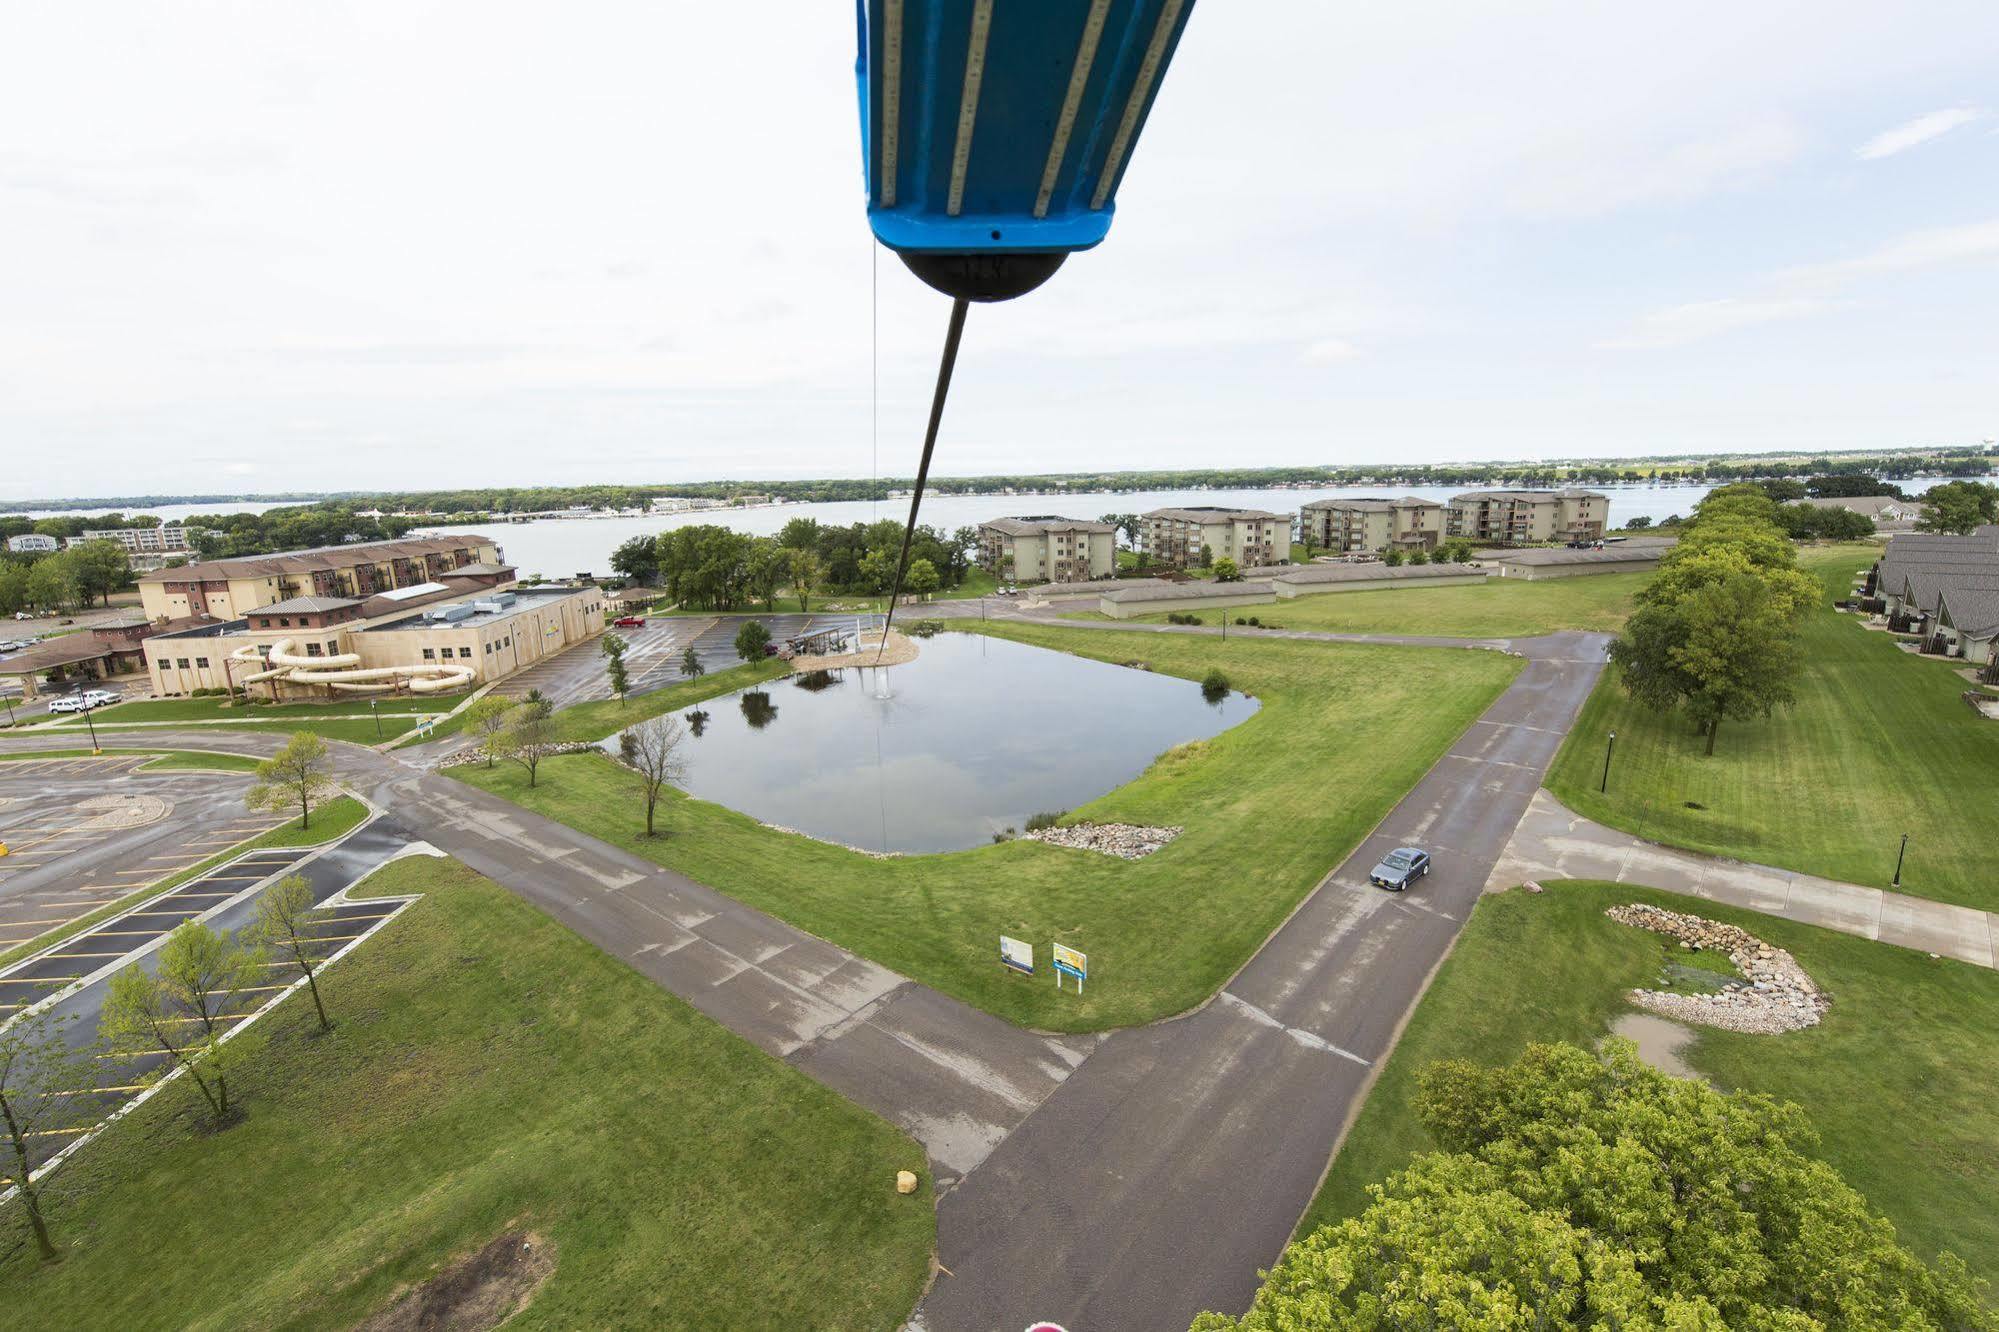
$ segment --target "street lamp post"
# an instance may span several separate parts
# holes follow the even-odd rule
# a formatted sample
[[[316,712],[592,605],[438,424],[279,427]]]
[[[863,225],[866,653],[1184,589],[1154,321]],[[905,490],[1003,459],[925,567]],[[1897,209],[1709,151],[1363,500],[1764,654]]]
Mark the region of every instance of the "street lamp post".
[[[1892,886],[1899,888],[1909,834],[1902,834],[1895,872],[1892,881]]]
[[[1605,759],[1600,786],[1600,793],[1607,793],[1607,783],[1616,736],[1615,731],[1609,731]]]
[[[379,698],[370,697],[371,714],[374,719],[378,740],[382,739],[382,729],[379,712]]]
[[[90,735],[93,755],[102,754],[94,728],[94,705],[83,709]]]

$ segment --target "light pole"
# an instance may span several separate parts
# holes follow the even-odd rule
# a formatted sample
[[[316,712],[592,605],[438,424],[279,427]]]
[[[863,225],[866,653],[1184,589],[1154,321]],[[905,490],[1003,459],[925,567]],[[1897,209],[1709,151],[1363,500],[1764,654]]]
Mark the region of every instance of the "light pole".
[[[101,750],[94,729],[94,704],[85,708],[84,712],[91,739],[91,744],[93,755],[101,755]]]
[[[1606,754],[1600,785],[1600,793],[1607,793],[1607,783],[1616,736],[1615,731],[1611,730],[1608,735]]]
[[[369,700],[379,742],[382,737],[382,730],[379,712],[379,698],[371,697]]]
[[[1905,833],[1902,835],[1895,872],[1892,881],[1892,886],[1899,888],[1901,876],[1909,835]]]

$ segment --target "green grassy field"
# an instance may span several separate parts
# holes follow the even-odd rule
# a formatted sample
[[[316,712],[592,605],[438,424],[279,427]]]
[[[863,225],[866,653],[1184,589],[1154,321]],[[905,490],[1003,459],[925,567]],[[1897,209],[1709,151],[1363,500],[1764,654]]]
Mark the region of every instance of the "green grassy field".
[[[170,751],[139,768],[145,772],[195,771],[216,771],[254,773],[260,764],[257,759],[242,755],[197,751]]]
[[[421,857],[397,861],[370,878],[367,889],[426,896],[321,982],[336,1029],[317,1036],[310,1004],[295,997],[253,1030],[231,1088],[243,1096],[247,1117],[218,1134],[200,1127],[194,1091],[180,1083],[93,1143],[51,1181],[48,1204],[63,1261],[41,1269],[10,1211],[0,1265],[0,1306],[42,1328],[349,1328],[451,1260],[516,1227],[537,1233],[555,1248],[555,1274],[508,1328],[897,1328],[908,1314],[927,1274],[935,1224],[928,1186],[905,1198],[892,1189],[897,1168],[926,1173],[920,1146],[727,1031],[458,863]]]
[[[402,735],[416,726],[421,719],[407,715],[382,714],[379,720],[365,716],[352,718],[342,717],[323,720],[264,718],[261,709],[244,710],[242,721],[229,720],[198,729],[289,734],[308,730],[326,739],[370,745]],[[99,735],[141,736],[155,727],[144,724],[122,724],[99,721],[94,726]],[[56,728],[66,737],[87,730],[81,721]]]
[[[954,853],[881,859],[768,828],[721,806],[673,795],[660,814],[670,836],[645,840],[637,777],[605,757],[585,755],[546,760],[535,790],[517,766],[451,768],[451,774],[674,868],[865,956],[1014,1021],[1048,1029],[1087,1030],[1141,1022],[1186,1009],[1213,992],[1414,783],[1513,677],[1519,662],[1498,654],[1313,643],[1102,634],[1040,626],[994,625],[995,635],[1120,663],[1141,653],[1156,671],[1198,679],[1213,664],[1264,704],[1256,716],[1217,737],[1170,751],[1132,782],[1071,813],[1074,819],[1185,826],[1182,837],[1139,863],[1021,840]],[[1036,941],[1058,940],[1090,953],[1093,978],[1082,998],[1006,970],[995,960],[1001,932]]]
[[[1392,633],[1457,637],[1530,636],[1565,629],[1617,632],[1631,608],[1631,597],[1650,575],[1625,573],[1540,581],[1492,578],[1482,585],[1392,587],[1366,591],[1322,594],[1227,609],[1230,621],[1251,615],[1287,629],[1353,633]],[[1109,618],[1093,611],[1072,613],[1063,618],[1100,620]],[[1204,624],[1218,625],[1222,611],[1200,613]],[[1165,623],[1164,613],[1134,617],[1137,622]]]
[[[1602,911],[1619,902],[1646,901],[1738,925],[1793,954],[1835,1002],[1819,1027],[1780,1036],[1743,1035],[1704,1029],[1681,1056],[1718,1087],[1762,1092],[1802,1105],[1822,1135],[1821,1154],[1895,1223],[1905,1242],[1927,1257],[1948,1247],[1987,1279],[1999,1279],[1999,1210],[1991,1206],[1991,1181],[1999,1176],[1999,972],[1631,885],[1553,882],[1542,895],[1514,892],[1483,897],[1447,961],[1417,1009],[1340,1151],[1307,1219],[1312,1226],[1352,1214],[1365,1205],[1364,1189],[1433,1145],[1410,1111],[1417,1070],[1438,1059],[1467,1058],[1489,1066],[1511,1062],[1531,1040],[1596,1044],[1621,1013],[1637,1011],[1622,995],[1633,986],[1655,986],[1669,950],[1661,936],[1608,921]]]
[[[136,699],[96,710],[99,725],[109,722],[198,721],[227,721],[250,720],[270,723],[296,717],[369,717],[371,704],[364,700],[342,700],[230,706],[227,697]],[[442,713],[458,702],[458,695],[446,697],[407,697],[378,699],[379,711],[384,715],[407,713]],[[82,725],[81,716],[71,718],[68,724]]]
[[[1714,757],[1703,757],[1704,741],[1679,714],[1652,714],[1629,701],[1609,670],[1583,710],[1548,779],[1550,789],[1576,812],[1653,840],[1874,886],[1889,887],[1902,833],[1910,835],[1901,891],[1969,906],[1999,909],[1999,726],[1978,717],[1959,697],[1969,686],[1945,663],[1914,658],[1829,606],[1809,617],[1804,632],[1805,663],[1797,703],[1766,720],[1722,724]],[[1843,594],[1868,555],[1838,551],[1812,553],[1807,563]],[[1618,733],[1607,796],[1597,791],[1610,730]]]
[[[368,810],[359,800],[340,795],[314,811],[309,828],[295,818],[151,884],[145,885],[117,900],[0,953],[0,968],[8,965],[177,886],[210,871],[223,862],[252,850],[313,846],[334,840],[365,820]],[[205,755],[180,755],[184,758],[213,757]]]

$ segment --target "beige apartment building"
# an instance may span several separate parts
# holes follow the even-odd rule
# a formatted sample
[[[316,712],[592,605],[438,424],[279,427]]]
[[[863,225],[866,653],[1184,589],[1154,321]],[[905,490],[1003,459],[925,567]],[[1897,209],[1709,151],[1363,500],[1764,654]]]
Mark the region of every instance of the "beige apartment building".
[[[161,621],[203,616],[224,620],[238,619],[260,606],[301,596],[363,599],[394,589],[413,586],[454,574],[477,576],[506,568],[500,548],[487,536],[468,534],[341,545],[250,557],[214,560],[142,574],[137,581],[146,618]]]
[[[1434,550],[1445,528],[1445,505],[1409,496],[1398,499],[1333,497],[1310,502],[1301,507],[1300,534],[1311,545],[1346,553],[1380,553],[1390,548]]]
[[[1152,563],[1185,568],[1202,566],[1204,546],[1213,559],[1230,558],[1241,567],[1265,566],[1289,558],[1290,520],[1287,516],[1263,511],[1212,506],[1158,509],[1144,514],[1141,548]]]
[[[1485,543],[1501,545],[1554,541],[1576,541],[1600,539],[1608,527],[1609,497],[1600,493],[1577,489],[1554,490],[1500,490],[1467,492],[1451,498],[1445,535]]]
[[[118,544],[130,554],[165,554],[186,552],[191,549],[184,527],[177,523],[148,527],[86,530],[68,543],[72,545],[91,541],[110,541]]]
[[[1020,583],[1079,582],[1112,577],[1116,571],[1116,531],[1113,524],[1048,515],[994,519],[979,527],[979,557],[981,565],[998,576],[1007,576]]]
[[[302,595],[259,607],[248,616],[155,634],[144,641],[145,661],[156,695],[186,695],[197,689],[238,689],[283,700],[366,697],[371,694],[458,691],[498,680],[604,630],[606,596],[595,586],[481,587],[469,579],[451,579],[451,585],[419,584],[362,600]]]

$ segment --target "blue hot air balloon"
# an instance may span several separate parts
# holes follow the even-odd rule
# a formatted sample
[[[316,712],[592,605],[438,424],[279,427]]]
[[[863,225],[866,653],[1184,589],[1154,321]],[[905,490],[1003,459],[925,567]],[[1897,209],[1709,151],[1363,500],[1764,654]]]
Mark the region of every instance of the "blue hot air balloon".
[[[959,300],[994,301],[1022,295],[1048,279],[1071,252],[1101,243],[1110,228],[1118,189],[1191,9],[1194,0],[859,0],[858,83],[871,230],[927,284]]]

